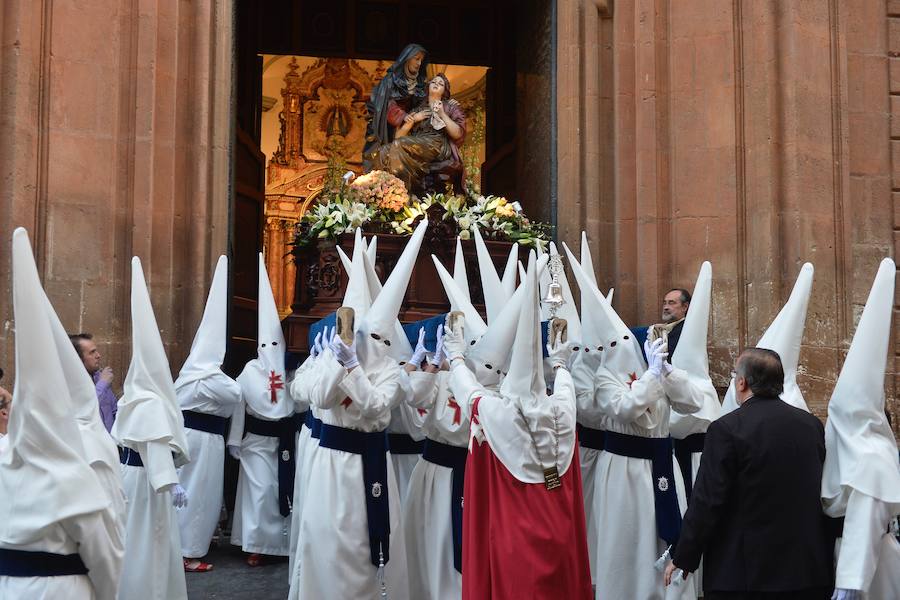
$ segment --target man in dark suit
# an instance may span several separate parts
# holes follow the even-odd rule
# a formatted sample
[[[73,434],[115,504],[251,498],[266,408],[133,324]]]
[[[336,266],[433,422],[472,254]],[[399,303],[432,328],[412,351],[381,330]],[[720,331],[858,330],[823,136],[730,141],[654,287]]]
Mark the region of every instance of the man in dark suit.
[[[740,408],[714,421],[708,429],[703,456],[679,539],[666,570],[666,583],[670,582],[677,567],[686,574],[696,570],[703,556],[705,598],[709,600],[730,599],[829,599],[832,582],[832,545],[819,499],[825,450],[824,427],[817,418],[778,399],[785,375],[777,352],[752,347],[741,354],[735,364],[735,385]]]

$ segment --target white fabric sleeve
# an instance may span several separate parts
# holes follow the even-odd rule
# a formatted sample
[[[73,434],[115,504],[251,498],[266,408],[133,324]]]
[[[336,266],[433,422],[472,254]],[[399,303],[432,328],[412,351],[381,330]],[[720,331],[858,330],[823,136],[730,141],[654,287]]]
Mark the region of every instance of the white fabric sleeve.
[[[124,541],[115,523],[115,519],[109,510],[76,516],[60,522],[67,535],[78,543],[78,554],[89,571],[87,575],[94,589],[97,600],[115,600],[123,567],[124,551]]]
[[[474,375],[462,361],[456,360],[451,362],[451,367],[449,381],[449,387],[453,396],[464,412],[467,418],[471,420],[472,404],[474,398],[490,394],[477,380]]]
[[[304,412],[308,409],[310,404],[309,391],[309,383],[312,376],[310,366],[314,363],[315,359],[309,358],[300,365],[300,366],[295,372],[289,387],[290,395],[294,403],[294,409],[296,413],[300,413]]]
[[[554,382],[553,392],[551,399],[564,404],[573,412],[575,411],[575,404],[576,390],[572,375],[563,367],[555,369],[556,376]]]
[[[586,353],[581,351],[573,362],[570,373],[574,384],[577,410],[579,415],[583,415],[594,422],[602,417],[595,400],[595,387],[594,382],[596,372],[599,366],[599,353]]]
[[[166,442],[152,441],[140,444],[139,452],[151,486],[158,494],[168,486],[173,485],[179,482],[170,447]]]
[[[438,373],[431,373],[423,371],[416,371],[409,374],[409,379],[412,389],[412,393],[408,401],[412,407],[419,408],[427,410],[432,408],[436,400],[438,388]]]
[[[658,377],[647,371],[638,379],[634,381],[630,387],[617,379],[608,369],[601,367],[597,372],[595,379],[595,395],[597,406],[601,412],[624,424],[634,423],[639,426],[650,429],[658,424],[658,419],[650,410],[664,395],[664,391]]]
[[[241,400],[235,408],[232,414],[227,440],[227,446],[241,446],[244,432],[245,416],[246,406],[242,395]]]
[[[872,581],[878,562],[883,536],[887,535],[889,522],[892,517],[889,505],[854,489],[849,495],[835,577],[835,588],[867,591]]]
[[[343,392],[343,397],[349,397],[359,408],[362,415],[369,418],[377,418],[381,415],[391,410],[401,401],[405,399],[405,394],[401,379],[403,377],[398,367],[381,369],[373,375],[375,381],[370,381],[363,369],[360,365],[348,373],[341,380],[338,386]]]
[[[687,373],[683,370],[675,367],[668,375],[662,378],[662,386],[671,406],[673,411],[683,415],[696,413],[703,407],[703,397],[690,380]]]
[[[332,408],[342,401],[346,396],[339,387],[341,382],[347,375],[347,369],[341,365],[329,350],[318,357],[312,380],[307,385],[310,404],[320,409],[328,409]],[[362,367],[357,366],[352,372],[361,371]]]

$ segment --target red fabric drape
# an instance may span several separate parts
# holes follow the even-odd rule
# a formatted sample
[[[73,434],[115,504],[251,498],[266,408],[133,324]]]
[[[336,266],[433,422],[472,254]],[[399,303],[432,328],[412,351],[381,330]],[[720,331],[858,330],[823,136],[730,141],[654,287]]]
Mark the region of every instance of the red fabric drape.
[[[463,559],[462,600],[592,600],[592,594],[581,479],[577,449],[569,469],[561,478],[562,488],[547,490],[544,484],[525,484],[516,479],[503,465],[491,450],[489,444],[475,442],[468,458],[465,478],[463,520]],[[477,403],[472,416],[477,420]]]

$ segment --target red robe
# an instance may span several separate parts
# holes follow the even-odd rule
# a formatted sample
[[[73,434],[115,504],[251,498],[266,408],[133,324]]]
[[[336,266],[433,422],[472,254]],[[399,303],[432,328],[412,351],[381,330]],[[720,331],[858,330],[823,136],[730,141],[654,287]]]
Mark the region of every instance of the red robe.
[[[543,484],[526,484],[515,478],[502,464],[486,442],[473,444],[467,462],[464,488],[462,568],[462,600],[593,600],[586,535],[583,497],[577,448],[569,468],[560,479],[562,487],[548,491]],[[473,421],[477,423],[479,403],[476,399],[473,408]]]

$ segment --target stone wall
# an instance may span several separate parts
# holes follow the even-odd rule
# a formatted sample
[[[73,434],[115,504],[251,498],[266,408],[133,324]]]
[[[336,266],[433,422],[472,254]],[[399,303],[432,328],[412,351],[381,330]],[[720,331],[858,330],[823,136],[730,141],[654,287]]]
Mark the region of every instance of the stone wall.
[[[577,246],[579,231],[586,229],[593,243],[601,285],[616,286],[615,305],[629,323],[648,323],[658,319],[660,297],[671,286],[691,287],[702,259],[712,260],[714,273],[714,309],[711,323],[712,367],[717,385],[724,385],[736,351],[754,343],[785,301],[803,262],[813,262],[816,272],[801,358],[801,386],[813,411],[822,416],[880,259],[893,253],[899,219],[892,196],[900,190],[900,128],[889,117],[900,105],[900,39],[900,2],[865,0],[694,0],[687,2],[664,0],[562,0],[558,3],[559,217],[561,238]],[[888,391],[894,404],[894,360],[889,363]]]
[[[67,330],[94,332],[106,364],[113,366],[120,388],[130,355],[130,260],[133,254],[141,257],[160,329],[176,371],[185,357],[203,309],[208,284],[217,256],[226,250],[228,236],[229,160],[231,137],[232,0],[126,0],[56,1],[6,0],[0,6],[0,126],[0,202],[5,209],[0,224],[0,321],[0,365],[11,373],[14,365],[14,342],[10,288],[9,242],[13,228],[23,226],[29,230],[44,285]]]

